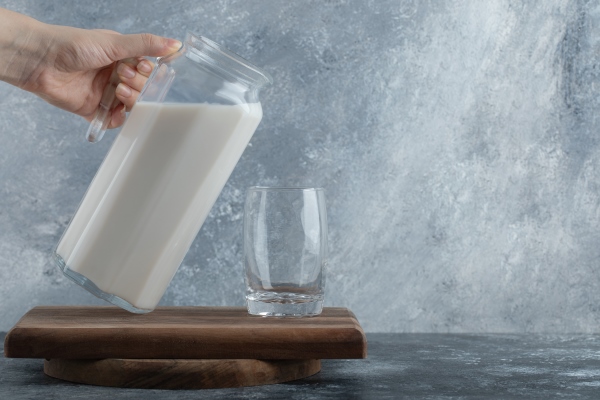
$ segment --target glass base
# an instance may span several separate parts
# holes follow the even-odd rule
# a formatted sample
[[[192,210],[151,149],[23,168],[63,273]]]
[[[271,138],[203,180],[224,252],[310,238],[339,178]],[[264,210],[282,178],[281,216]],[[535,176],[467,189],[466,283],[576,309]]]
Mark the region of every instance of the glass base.
[[[306,317],[317,316],[321,314],[323,306],[323,295],[306,295],[294,293],[281,293],[265,292],[263,293],[253,293],[246,296],[248,313],[254,315],[273,317]]]
[[[141,309],[134,306],[125,300],[119,297],[101,290],[90,280],[84,276],[68,268],[63,258],[55,252],[53,252],[53,258],[58,267],[67,278],[79,285],[97,297],[115,305],[129,312],[139,314],[144,314],[154,310],[149,309]]]

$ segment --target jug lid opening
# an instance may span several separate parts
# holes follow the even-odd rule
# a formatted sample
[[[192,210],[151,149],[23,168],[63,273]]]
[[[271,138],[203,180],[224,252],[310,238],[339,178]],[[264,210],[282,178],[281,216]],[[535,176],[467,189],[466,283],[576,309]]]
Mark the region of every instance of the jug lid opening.
[[[247,60],[215,42],[205,37],[188,32],[186,35],[184,46],[188,48],[193,54],[214,67],[235,75],[239,79],[241,79],[252,85],[261,86],[273,83],[272,77],[265,71],[257,67]]]

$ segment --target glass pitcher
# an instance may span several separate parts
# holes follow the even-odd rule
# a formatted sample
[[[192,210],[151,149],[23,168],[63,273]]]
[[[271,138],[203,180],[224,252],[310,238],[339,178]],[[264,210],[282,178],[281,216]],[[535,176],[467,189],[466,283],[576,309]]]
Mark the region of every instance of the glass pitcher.
[[[95,295],[131,312],[142,313],[152,311],[160,300],[262,118],[262,109],[258,97],[260,90],[272,81],[268,74],[214,42],[188,33],[183,45],[179,51],[158,61],[128,118],[91,183],[80,205],[53,254],[56,262],[65,275]],[[96,131],[91,140],[102,137],[102,126],[93,124],[89,132]]]

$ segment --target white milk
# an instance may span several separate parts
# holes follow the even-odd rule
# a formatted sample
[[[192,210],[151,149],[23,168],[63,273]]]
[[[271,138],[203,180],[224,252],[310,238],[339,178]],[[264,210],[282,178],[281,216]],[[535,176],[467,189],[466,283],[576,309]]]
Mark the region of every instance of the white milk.
[[[57,247],[57,253],[64,261],[67,268],[84,276],[105,292],[120,297],[138,309],[152,310],[160,300],[191,244],[262,118],[262,109],[259,103],[237,106],[198,104],[165,104],[140,102],[135,105],[126,123],[92,182],[77,212]]]

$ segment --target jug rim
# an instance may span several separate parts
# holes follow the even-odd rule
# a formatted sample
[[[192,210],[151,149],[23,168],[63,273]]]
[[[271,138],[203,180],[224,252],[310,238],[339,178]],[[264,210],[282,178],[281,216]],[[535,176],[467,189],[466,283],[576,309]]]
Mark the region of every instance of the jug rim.
[[[263,191],[261,192],[270,192],[293,191],[307,191],[324,192],[324,188],[316,186],[277,186],[273,187],[265,186],[252,186],[247,188],[247,192]]]
[[[217,68],[226,72],[235,74],[237,78],[241,79],[253,85],[263,86],[268,84],[272,84],[273,80],[270,74],[256,66],[246,59],[205,36],[195,34],[187,31],[183,48],[188,48],[192,53],[203,61],[209,63],[212,67]]]

